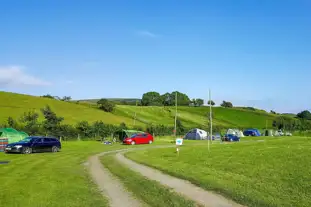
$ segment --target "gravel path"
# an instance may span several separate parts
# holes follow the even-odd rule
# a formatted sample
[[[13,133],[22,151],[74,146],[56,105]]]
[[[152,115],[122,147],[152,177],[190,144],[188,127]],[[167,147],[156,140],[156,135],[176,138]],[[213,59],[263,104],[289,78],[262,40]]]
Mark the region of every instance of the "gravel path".
[[[215,207],[242,207],[242,205],[237,204],[221,196],[205,190],[192,184],[188,181],[173,177],[174,176],[167,175],[158,170],[139,164],[135,162],[124,157],[124,153],[129,151],[136,150],[145,150],[146,148],[137,148],[129,150],[127,149],[104,152],[93,156],[89,158],[87,164],[93,179],[100,189],[103,196],[108,197],[109,201],[111,207],[142,207],[146,205],[133,197],[133,195],[124,188],[123,184],[106,169],[100,161],[99,158],[100,157],[110,153],[116,153],[117,160],[126,165],[132,170],[138,172],[144,176],[152,180],[155,180],[164,185],[192,200],[204,206]],[[147,147],[148,149],[153,148],[162,148],[173,147],[171,146],[157,146],[155,147]]]
[[[173,177],[165,174],[158,170],[137,163],[124,157],[123,152],[116,154],[117,159],[121,162],[125,164],[131,169],[142,174],[144,176],[150,179],[155,180],[162,184],[171,188],[176,192],[181,194],[196,202],[205,206],[214,207],[241,207],[242,205],[234,203],[234,202],[227,199],[219,195],[207,191],[192,184],[188,181]]]
[[[132,196],[131,193],[127,192],[126,190],[120,181],[111,174],[102,164],[99,159],[100,156],[104,156],[104,155],[112,152],[105,152],[100,154],[90,157],[87,163],[92,177],[94,181],[98,186],[100,188],[101,192],[104,197],[108,196],[109,202],[111,207],[137,207],[146,206],[143,204]],[[125,150],[121,150],[119,151],[123,151]]]

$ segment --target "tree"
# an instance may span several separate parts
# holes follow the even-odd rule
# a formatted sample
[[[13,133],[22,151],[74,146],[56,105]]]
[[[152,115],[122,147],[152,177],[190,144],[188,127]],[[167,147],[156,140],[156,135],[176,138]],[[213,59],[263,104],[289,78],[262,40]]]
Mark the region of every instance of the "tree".
[[[13,119],[10,115],[7,120],[7,123],[10,128],[16,128],[17,124],[17,123],[14,119],[14,117]]]
[[[209,100],[208,103],[208,105],[210,105],[214,106],[215,104],[216,103],[212,100]]]
[[[270,110],[271,115],[272,114],[276,114],[276,112],[272,110]]]
[[[106,99],[101,99],[96,103],[98,104],[100,109],[103,110],[107,112],[113,112],[114,108],[115,108],[115,104],[112,102]]]
[[[311,120],[311,115],[310,111],[306,110],[303,111],[297,114],[297,117],[303,119]]]
[[[40,97],[47,98],[54,99],[54,96],[50,95],[51,94],[47,94]]]
[[[157,92],[152,91],[150,92],[144,93],[142,97],[142,101],[141,101],[143,106],[147,106],[162,105],[161,97],[159,93]]]
[[[176,122],[176,126],[177,132],[176,133],[177,135],[184,134],[186,130],[182,123],[180,119],[177,119]]]
[[[25,131],[31,135],[33,135],[39,132],[39,124],[38,122],[39,114],[35,112],[31,111],[27,112],[24,112],[22,116],[20,117],[20,121],[24,124],[25,130]]]
[[[83,137],[90,137],[92,132],[92,128],[87,121],[81,121],[76,124],[76,128],[78,131],[78,132],[82,133]]]
[[[127,128],[126,124],[123,122],[119,125],[119,129],[124,130],[128,129]]]
[[[46,108],[42,108],[41,111],[43,115],[45,120],[43,121],[42,125],[45,132],[50,134],[51,135],[57,136],[61,136],[60,128],[61,122],[65,119],[62,117],[58,117],[55,112],[52,111],[50,107],[48,105],[44,107]]]
[[[172,98],[170,93],[166,93],[162,95],[161,96],[161,101],[164,106],[171,106],[172,104],[172,99],[170,98]]]
[[[204,104],[204,100],[199,98],[197,99],[196,100],[196,105],[198,106],[202,106]]]
[[[65,101],[70,101],[72,98],[69,96],[65,96],[60,100]]]
[[[102,136],[103,138],[106,134],[107,135],[105,128],[105,126],[103,122],[101,121],[97,121],[93,123],[92,128],[93,134],[95,134],[95,137]]]
[[[172,92],[170,96],[171,104],[171,105],[175,105],[176,94],[177,92],[177,104],[180,106],[189,106],[190,102],[191,102],[189,97],[185,94],[178,91],[173,91],[175,92]]]
[[[221,105],[222,107],[231,108],[233,107],[233,104],[231,102],[223,101],[223,103]]]

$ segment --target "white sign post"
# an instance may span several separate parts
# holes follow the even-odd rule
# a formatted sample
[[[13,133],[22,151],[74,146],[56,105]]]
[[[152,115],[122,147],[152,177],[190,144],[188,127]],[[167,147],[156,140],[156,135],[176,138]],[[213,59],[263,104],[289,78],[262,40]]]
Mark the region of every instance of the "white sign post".
[[[183,143],[183,139],[181,138],[177,138],[176,141],[176,151],[178,154],[179,156],[179,145],[180,147]]]

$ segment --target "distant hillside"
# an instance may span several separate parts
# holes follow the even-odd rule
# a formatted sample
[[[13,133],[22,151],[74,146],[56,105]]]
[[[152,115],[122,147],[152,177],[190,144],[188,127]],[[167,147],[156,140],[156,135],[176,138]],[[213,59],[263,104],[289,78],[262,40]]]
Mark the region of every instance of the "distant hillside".
[[[64,117],[66,123],[73,124],[83,120],[91,122],[101,120],[105,123],[110,124],[119,124],[123,122],[130,126],[134,125],[133,117],[136,112],[136,125],[143,126],[143,128],[147,124],[155,124],[174,125],[174,117],[175,111],[174,107],[166,107],[150,106],[146,107],[123,105],[117,105],[113,113],[107,113],[98,109],[94,103],[95,99],[91,101],[90,100],[67,102],[45,98],[6,92],[0,92],[0,100],[3,100],[0,104],[0,123],[5,122],[10,115],[14,118],[18,118],[26,111],[33,110],[38,112],[46,105],[50,105],[53,110],[60,116]],[[213,122],[214,126],[233,127],[244,128],[253,127],[260,128],[271,127],[273,119],[277,116],[260,110],[247,107],[233,108],[213,107]],[[184,125],[188,127],[198,127],[207,125],[209,109],[208,107],[184,107],[178,107],[178,116],[182,123]],[[140,99],[109,99],[112,100],[130,100],[135,101]]]
[[[136,101],[140,101],[142,99],[132,98],[105,98],[108,100],[116,102],[120,102],[121,104],[121,102],[132,103],[136,103]],[[101,99],[82,99],[80,100],[76,100],[74,101],[87,102],[92,103],[96,103]]]
[[[93,122],[101,119],[104,123],[119,124],[122,122],[129,123],[133,122],[130,118],[119,116],[114,114],[108,113],[98,109],[78,104],[56,100],[52,99],[19,94],[6,92],[0,92],[0,101],[1,99],[0,108],[0,123],[5,122],[9,116],[15,118],[19,118],[24,112],[32,110],[37,112],[41,114],[40,109],[47,105],[49,105],[59,116],[63,116],[65,119],[65,123],[74,124],[80,121],[87,120],[85,121]]]

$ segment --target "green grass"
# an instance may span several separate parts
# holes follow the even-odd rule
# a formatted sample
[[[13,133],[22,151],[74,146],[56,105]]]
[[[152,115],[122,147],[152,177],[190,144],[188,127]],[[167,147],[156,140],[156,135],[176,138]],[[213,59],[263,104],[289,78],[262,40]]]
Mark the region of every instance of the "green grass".
[[[80,121],[85,120],[91,122],[93,122],[101,120],[105,123],[110,124],[119,124],[123,122],[130,124],[133,122],[130,118],[126,117],[119,116],[111,113],[107,113],[101,110],[86,106],[69,102],[65,102],[46,98],[32,96],[13,93],[4,92],[0,92],[0,100],[5,100],[0,103],[0,123],[6,122],[7,118],[10,116],[17,119],[25,112],[30,111],[35,111],[39,113],[41,119],[43,118],[40,109],[48,105],[60,116],[65,118],[64,122],[70,124],[74,124]]]
[[[57,153],[37,153],[28,155],[18,154],[7,154],[0,152],[0,161],[10,161],[10,164],[0,164],[0,188],[1,186],[0,200],[1,206],[12,207],[34,207],[38,206],[51,207],[104,207],[108,206],[107,200],[103,198],[97,188],[90,179],[88,172],[83,164],[89,156],[100,152],[124,148],[141,147],[147,147],[150,145],[125,146],[117,144],[113,145],[104,145],[97,142],[79,141],[81,142],[63,142],[63,147],[61,152]],[[162,144],[168,143],[159,141],[153,144]]]
[[[131,192],[132,192],[135,197],[140,200],[144,203],[151,207],[185,207],[198,206],[192,201],[185,199],[184,197],[173,192],[170,189],[163,186],[157,182],[150,180],[146,178],[140,174],[129,169],[124,165],[118,162],[113,154],[111,155],[103,156],[101,159],[102,163],[116,176],[123,182],[125,187]]]
[[[136,117],[137,119],[136,123],[138,126],[145,127],[147,123],[160,124],[173,126],[175,111],[173,107],[140,107],[124,105],[117,105],[115,111],[112,113],[107,113],[101,110],[97,109],[96,105],[90,102],[81,101],[78,104],[74,102],[65,102],[51,99],[32,96],[5,92],[0,92],[0,100],[6,100],[0,104],[0,124],[6,122],[7,118],[10,116],[16,119],[20,117],[24,112],[32,110],[38,112],[42,121],[42,117],[40,109],[47,105],[49,105],[59,116],[63,116],[65,119],[64,123],[74,124],[80,121],[85,120],[91,122],[102,120],[105,124],[119,124],[123,122],[131,127],[133,124],[133,115],[137,113]],[[276,115],[257,110],[254,111],[241,108],[231,108],[213,107],[213,120],[214,126],[246,128],[253,127],[261,129],[266,128],[266,121],[268,127],[272,126],[272,122]],[[207,125],[207,115],[209,111],[209,107],[178,107],[178,117],[186,127],[199,127],[203,125]]]
[[[232,127],[249,128],[247,127],[266,128],[266,120],[268,126],[272,126],[272,121],[275,119],[276,115],[271,114],[259,111],[254,111],[236,108],[231,108],[213,107],[213,111],[214,117],[213,121],[214,125],[219,125],[227,127]],[[130,118],[136,112],[138,121],[149,123],[160,124],[173,125],[174,121],[175,109],[172,107],[159,107],[155,106],[145,107],[141,107],[122,105],[118,105],[114,114]],[[195,127],[207,124],[207,115],[209,112],[209,107],[186,107],[178,107],[178,116],[182,121],[185,126]]]
[[[265,138],[265,142],[256,142],[256,140],[251,140],[247,142],[219,144],[212,144],[210,152],[208,152],[207,146],[192,146],[186,145],[182,147],[178,157],[173,149],[152,149],[145,151],[130,152],[125,155],[134,160],[156,168],[172,175],[186,179],[206,189],[217,192],[238,202],[250,206],[269,206],[273,207],[280,206],[304,206],[306,207],[311,206],[311,172],[310,168],[311,158],[311,138],[299,137],[285,137],[281,138]]]

